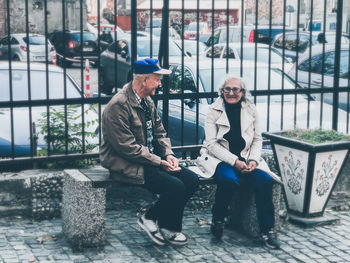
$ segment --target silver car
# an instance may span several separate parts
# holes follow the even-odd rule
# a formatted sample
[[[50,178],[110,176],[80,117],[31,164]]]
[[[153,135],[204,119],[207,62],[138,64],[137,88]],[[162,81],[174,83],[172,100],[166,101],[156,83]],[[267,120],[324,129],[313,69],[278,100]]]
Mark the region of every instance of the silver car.
[[[296,69],[298,72],[297,81],[302,87],[308,88],[309,84],[309,73],[310,71],[310,88],[332,88],[334,81],[335,45],[325,45],[325,52],[323,56],[323,45],[317,45],[312,47],[311,61],[310,62],[309,50],[306,50],[304,54],[298,59],[298,65],[294,65],[288,74],[294,79],[296,79]],[[342,45],[340,59],[340,70],[339,87],[343,87],[347,88],[349,84],[349,51],[348,44]],[[341,92],[339,98],[339,107],[344,110],[347,110],[347,92]],[[333,93],[324,93],[324,101],[329,104],[333,104]],[[321,96],[317,95],[318,99]],[[323,80],[321,79],[323,74]]]
[[[14,34],[10,34],[10,39],[7,35],[0,40],[0,60],[9,60],[9,53],[8,45],[10,42],[11,54],[11,59],[15,61],[27,61],[28,53],[29,49],[29,60],[33,62],[45,62],[46,60],[45,52],[47,43],[47,49],[48,51],[47,56],[48,62],[53,62],[53,60],[56,56],[56,52],[55,49],[48,39],[45,43],[45,36],[37,34],[29,34],[29,38],[25,33],[18,33]],[[29,42],[29,47],[27,46]]]
[[[281,95],[261,96],[256,96],[256,104],[259,115],[261,131],[280,131],[281,129],[304,128],[319,128],[321,123],[323,129],[332,129],[332,107],[324,102],[321,108],[321,104],[311,96],[304,94],[286,94],[282,97]],[[201,98],[199,99],[184,99],[183,105],[180,99],[173,99],[169,100],[168,134],[174,145],[193,145],[204,142],[204,123],[208,108],[212,102],[212,98]],[[195,60],[186,59],[183,68],[185,85],[182,85],[182,67],[181,62],[170,61],[170,68],[172,72],[170,76],[169,91],[170,95],[175,94],[203,92],[211,92],[212,75],[211,60],[201,61],[198,67],[199,76],[198,87],[196,75],[197,69],[197,64]],[[280,90],[284,81],[284,90],[294,90],[297,86],[300,90],[302,87],[295,83],[287,74],[276,68],[271,69],[270,74],[270,87],[268,84],[268,67],[263,63],[257,63],[256,88],[258,91],[269,90]],[[255,66],[253,61],[245,61],[243,64],[243,77],[249,90],[255,90]],[[218,87],[223,81],[227,77],[225,61],[215,61],[213,74],[214,82],[214,92]],[[340,132],[346,132],[346,122],[349,116],[345,111],[339,110],[339,120],[338,127]],[[234,76],[240,76],[240,61],[231,61],[229,68],[229,75]],[[162,101],[158,101],[158,111],[161,116],[163,108]],[[197,130],[197,114],[198,116],[198,136],[196,136]],[[294,124],[294,112],[296,116],[296,121]],[[184,118],[182,122],[182,110]],[[322,108],[322,120],[321,117],[321,110]]]

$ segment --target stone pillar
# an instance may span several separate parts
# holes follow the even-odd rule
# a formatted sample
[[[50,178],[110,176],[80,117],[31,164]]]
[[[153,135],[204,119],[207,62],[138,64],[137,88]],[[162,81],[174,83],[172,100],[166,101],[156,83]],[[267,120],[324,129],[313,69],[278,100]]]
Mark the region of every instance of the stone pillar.
[[[106,237],[105,230],[105,219],[106,197],[106,188],[93,188],[90,179],[78,170],[65,170],[63,189],[62,220],[62,227],[63,233],[71,245],[77,249],[81,249],[85,247],[98,247],[104,245]]]

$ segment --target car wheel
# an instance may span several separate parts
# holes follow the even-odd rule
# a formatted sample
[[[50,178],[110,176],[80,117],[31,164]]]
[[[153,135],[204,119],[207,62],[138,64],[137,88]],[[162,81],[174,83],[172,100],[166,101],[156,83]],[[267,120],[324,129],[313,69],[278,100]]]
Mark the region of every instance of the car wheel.
[[[16,54],[13,58],[13,61],[20,61],[20,59]]]

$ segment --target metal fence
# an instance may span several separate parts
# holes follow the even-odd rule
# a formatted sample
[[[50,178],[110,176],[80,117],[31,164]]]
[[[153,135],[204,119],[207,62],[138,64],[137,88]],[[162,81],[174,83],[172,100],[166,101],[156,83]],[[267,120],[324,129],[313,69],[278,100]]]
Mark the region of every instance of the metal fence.
[[[16,164],[78,159],[98,157],[97,146],[101,141],[101,118],[103,107],[114,94],[104,95],[109,75],[114,82],[109,88],[113,88],[116,93],[121,86],[122,78],[130,79],[133,66],[131,62],[143,56],[158,57],[163,67],[173,69],[173,75],[163,77],[162,89],[153,99],[157,101],[160,115],[171,139],[178,145],[201,144],[204,138],[203,121],[207,108],[217,95],[217,85],[228,75],[241,76],[247,83],[262,120],[262,130],[280,130],[297,127],[335,129],[349,134],[350,40],[344,31],[350,17],[350,7],[341,0],[334,1],[320,0],[285,0],[187,1],[181,0],[145,1],[138,5],[136,0],[130,2],[68,0],[57,1],[41,0],[6,0],[5,6],[3,35],[0,41],[0,69],[1,87],[0,110],[1,124],[0,140],[1,166]],[[97,84],[93,94],[86,93],[86,87],[90,80],[87,76],[86,58],[91,60]],[[85,37],[86,26],[92,16],[96,24],[90,32],[98,36],[92,45]],[[44,55],[35,55],[40,44],[33,40],[39,33],[44,37]],[[161,31],[160,38],[155,37],[157,18],[161,18]],[[175,31],[180,36],[175,47],[170,31]],[[140,54],[147,37],[149,45],[146,53]],[[61,12],[60,19],[52,20],[56,10]],[[202,42],[206,44],[206,53],[200,54]],[[131,31],[118,33],[118,25]],[[195,45],[192,54],[187,50],[187,45]],[[174,47],[179,48],[176,58],[172,53]],[[107,32],[106,20],[113,29]],[[112,60],[112,64],[106,64],[108,55]],[[43,63],[32,63],[40,57]],[[74,71],[75,77],[71,79],[69,71]],[[111,43],[105,40],[106,35],[112,39]],[[84,92],[76,92],[78,86]],[[19,64],[16,60],[26,61]],[[50,66],[57,62],[59,66]],[[194,38],[191,43],[187,38]],[[80,33],[73,37],[74,32]]]

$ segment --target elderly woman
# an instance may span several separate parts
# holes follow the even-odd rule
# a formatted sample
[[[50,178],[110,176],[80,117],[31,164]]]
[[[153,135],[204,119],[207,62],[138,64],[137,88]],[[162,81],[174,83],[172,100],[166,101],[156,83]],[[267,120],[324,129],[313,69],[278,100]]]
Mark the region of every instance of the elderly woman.
[[[270,171],[267,165],[261,157],[262,139],[259,128],[259,120],[257,111],[255,106],[247,97],[248,92],[242,79],[234,77],[228,77],[219,89],[219,98],[211,105],[206,117],[205,128],[206,139],[200,155],[197,161],[199,167],[207,178],[213,176],[217,182],[217,188],[215,198],[215,202],[212,209],[213,216],[211,228],[212,234],[217,238],[221,238],[223,233],[224,223],[224,219],[228,214],[228,207],[235,190],[244,182],[250,185],[253,189],[255,194],[258,218],[262,239],[267,246],[271,248],[280,248],[280,243],[273,231],[274,225],[274,208],[272,200],[272,177],[279,181],[279,178]]]

